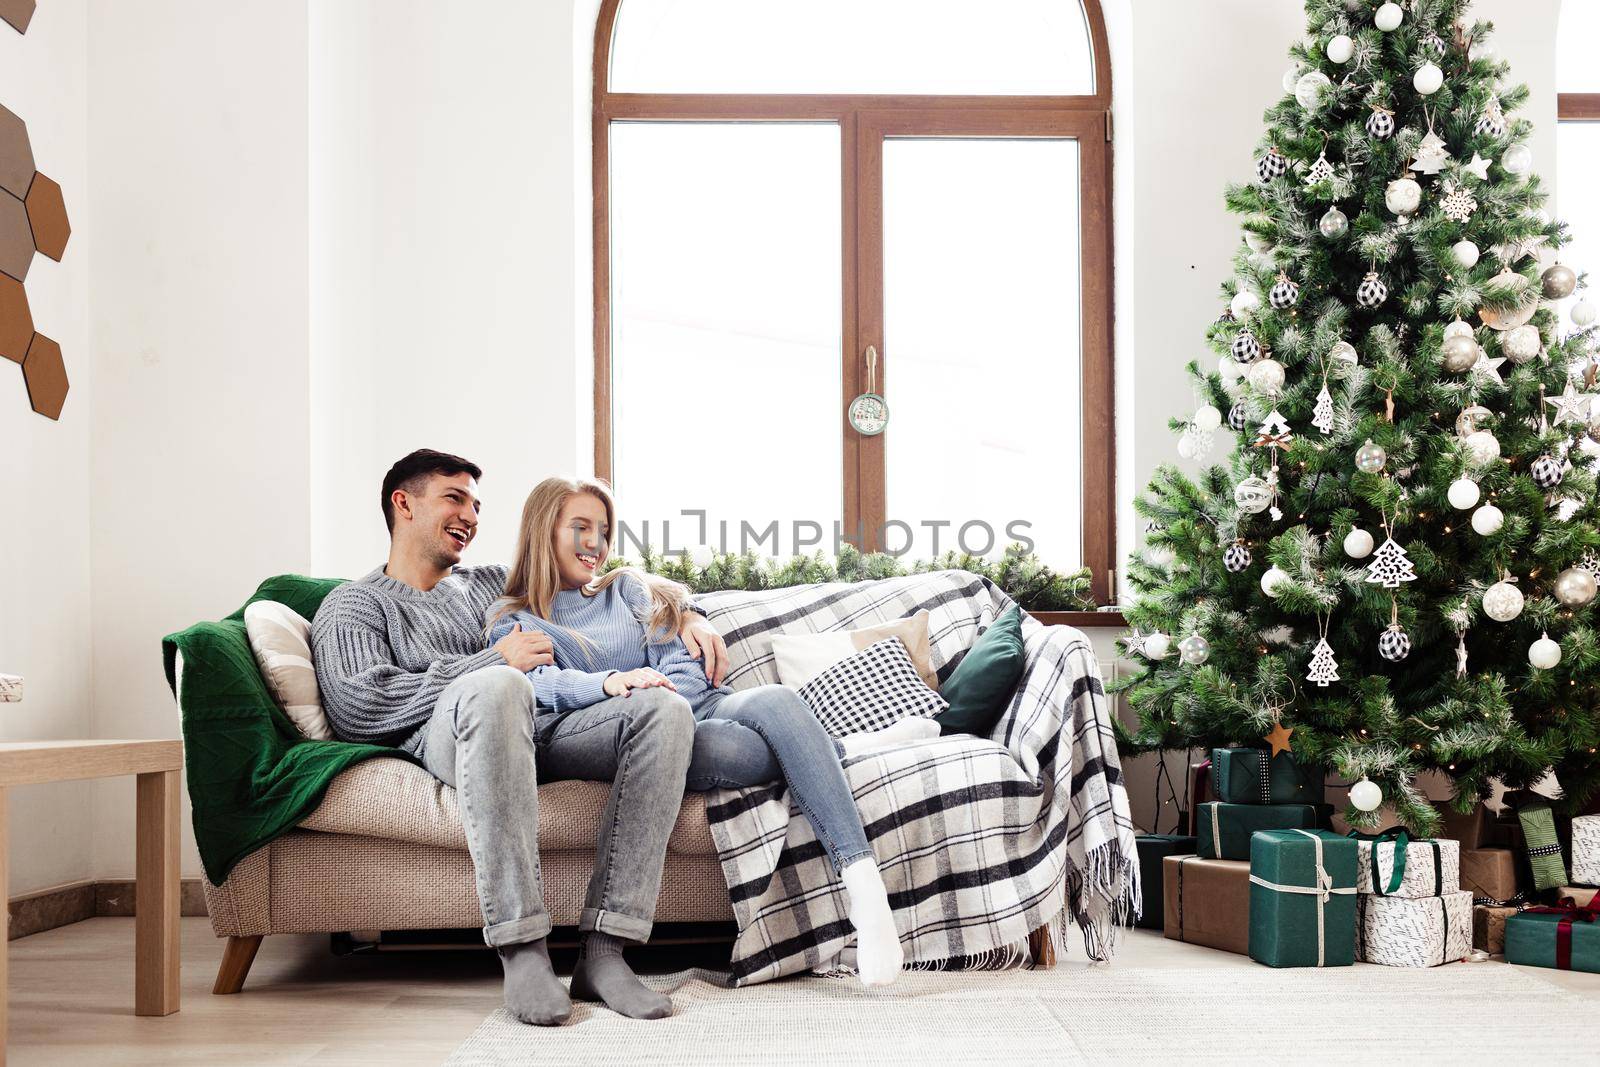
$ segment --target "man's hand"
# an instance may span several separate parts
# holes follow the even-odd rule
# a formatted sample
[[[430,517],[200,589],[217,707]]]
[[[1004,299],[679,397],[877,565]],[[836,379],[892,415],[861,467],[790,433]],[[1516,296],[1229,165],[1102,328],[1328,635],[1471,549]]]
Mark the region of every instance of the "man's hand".
[[[667,677],[649,667],[634,670],[614,672],[607,677],[603,684],[604,691],[611,696],[627,696],[634,689],[654,687],[664,687],[675,692],[677,688]]]
[[[505,660],[508,664],[519,671],[526,672],[535,667],[554,663],[553,643],[547,635],[540,631],[523,632],[519,623],[515,624],[510,632],[492,646]]]
[[[702,659],[706,675],[713,686],[720,686],[729,666],[728,652],[724,640],[708,622],[697,613],[685,612],[683,626],[679,634],[691,658]]]

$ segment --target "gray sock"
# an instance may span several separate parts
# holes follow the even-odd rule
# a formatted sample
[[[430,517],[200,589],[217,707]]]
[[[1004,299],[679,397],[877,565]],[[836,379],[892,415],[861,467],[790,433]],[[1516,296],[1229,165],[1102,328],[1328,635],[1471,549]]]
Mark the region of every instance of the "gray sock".
[[[504,1002],[508,1011],[521,1022],[533,1025],[558,1025],[566,1021],[571,1012],[571,1000],[553,970],[545,939],[498,947],[504,973]]]
[[[645,987],[626,963],[622,954],[623,942],[618,938],[599,932],[589,932],[584,937],[580,958],[573,973],[571,987],[573,996],[587,1000],[600,1000],[617,1013],[636,1019],[658,1019],[672,1015],[672,1003],[669,997]]]

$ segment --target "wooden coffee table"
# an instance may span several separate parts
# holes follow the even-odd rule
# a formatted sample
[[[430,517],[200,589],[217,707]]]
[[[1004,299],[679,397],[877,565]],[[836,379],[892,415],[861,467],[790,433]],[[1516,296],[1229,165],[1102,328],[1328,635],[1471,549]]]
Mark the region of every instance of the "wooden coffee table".
[[[164,1016],[179,1011],[180,945],[180,770],[182,766],[182,742],[178,740],[100,741],[49,741],[0,743],[0,901],[8,898],[7,792],[9,787],[136,774],[137,822],[136,853],[135,1015]],[[4,938],[0,938],[0,1060],[3,1064],[7,1021],[6,1008],[7,953]]]

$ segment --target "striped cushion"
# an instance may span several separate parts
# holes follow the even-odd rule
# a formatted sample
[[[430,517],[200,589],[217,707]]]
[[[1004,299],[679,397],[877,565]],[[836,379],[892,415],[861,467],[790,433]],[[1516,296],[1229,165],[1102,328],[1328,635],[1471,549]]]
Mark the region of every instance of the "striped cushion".
[[[333,740],[334,736],[323,711],[319,689],[311,657],[309,622],[284,604],[263,600],[251,604],[245,609],[244,620],[249,641],[262,674],[273,697],[304,736],[318,740]]]

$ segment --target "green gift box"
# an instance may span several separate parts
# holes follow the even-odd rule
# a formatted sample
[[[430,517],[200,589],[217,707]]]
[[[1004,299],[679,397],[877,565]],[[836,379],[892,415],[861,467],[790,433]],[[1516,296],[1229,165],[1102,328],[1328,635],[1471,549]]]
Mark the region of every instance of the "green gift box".
[[[1256,832],[1251,838],[1249,930],[1249,955],[1256,961],[1273,967],[1348,966],[1355,962],[1358,850],[1354,841],[1329,831],[1293,829]]]
[[[1134,839],[1139,862],[1143,908],[1141,917],[1136,924],[1139,928],[1164,929],[1163,874],[1163,858],[1170,855],[1194,854],[1197,840],[1192,836],[1172,834],[1140,834]]]
[[[1596,973],[1600,973],[1600,910],[1577,906],[1569,897],[1556,906],[1531,908],[1510,916],[1505,920],[1504,952],[1507,963]]]
[[[1247,748],[1217,749],[1211,751],[1213,791],[1219,801],[1242,804],[1321,804],[1324,800],[1324,774],[1318,769],[1302,767],[1290,752],[1285,751],[1272,755],[1267,750]]]
[[[1268,805],[1210,802],[1197,805],[1197,853],[1200,857],[1239,860],[1249,860],[1251,853],[1251,835],[1257,831],[1295,829],[1312,829],[1321,825],[1319,807],[1306,804]]]

